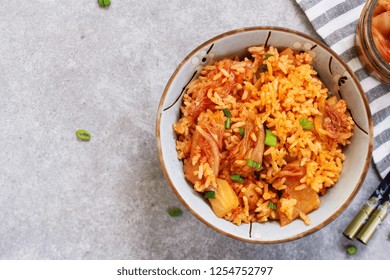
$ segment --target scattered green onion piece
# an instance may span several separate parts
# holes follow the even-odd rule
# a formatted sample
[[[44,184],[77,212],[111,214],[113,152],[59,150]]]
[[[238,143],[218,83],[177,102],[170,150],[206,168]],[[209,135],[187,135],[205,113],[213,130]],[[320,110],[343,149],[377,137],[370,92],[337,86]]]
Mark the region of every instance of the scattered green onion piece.
[[[245,135],[245,131],[244,128],[240,127],[239,129],[239,133],[242,137],[243,136]]]
[[[168,214],[172,217],[176,217],[181,215],[182,214],[182,210],[179,208],[171,208],[169,209],[168,210]]]
[[[253,160],[249,159],[246,160],[247,165],[256,169],[259,170],[261,166],[259,163]]]
[[[204,197],[210,199],[215,199],[215,191],[206,191]]]
[[[245,182],[245,179],[238,174],[234,174],[230,176],[232,180],[236,182],[243,183]]]
[[[270,201],[268,204],[268,207],[273,210],[276,210],[277,209],[276,204]]]
[[[88,131],[81,129],[80,129],[76,131],[76,134],[77,138],[83,141],[89,141],[91,137],[90,133]]]
[[[230,110],[226,108],[224,109],[222,109],[222,111],[225,117],[226,115],[227,119],[225,122],[225,127],[226,129],[230,129],[231,123],[231,115],[232,117]]]
[[[98,3],[100,7],[106,7],[110,6],[111,3],[110,0],[98,0]]]
[[[270,57],[274,55],[273,54],[265,54],[264,59],[265,60],[266,60]]]
[[[225,122],[225,127],[226,129],[230,129],[231,123],[231,119],[229,118],[227,118]]]
[[[388,235],[388,239],[390,239],[390,232]]]
[[[309,130],[314,128],[313,122],[309,120],[306,118],[300,118],[299,121],[299,123],[304,130]]]
[[[353,255],[356,254],[357,250],[357,247],[353,245],[352,245],[347,248],[347,252],[349,255]]]
[[[276,135],[272,133],[269,129],[266,129],[265,144],[269,146],[275,147],[277,143],[277,139]]]
[[[230,110],[226,108],[222,110],[222,111],[227,118],[231,118],[232,115],[231,114]]]

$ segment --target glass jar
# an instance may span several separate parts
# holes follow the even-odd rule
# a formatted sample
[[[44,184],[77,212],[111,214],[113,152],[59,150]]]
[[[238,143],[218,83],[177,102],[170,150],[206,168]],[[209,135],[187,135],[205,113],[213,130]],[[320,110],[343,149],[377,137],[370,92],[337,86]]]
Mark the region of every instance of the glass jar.
[[[373,26],[372,19],[379,11],[375,9],[377,6],[378,0],[367,0],[365,5],[362,11],[358,24],[356,40],[357,49],[359,54],[360,59],[365,67],[369,72],[373,76],[385,83],[390,84],[390,64],[381,54],[375,44],[373,33]],[[390,38],[386,37],[389,42],[389,48],[390,46]],[[390,0],[388,0],[389,6],[390,8]],[[379,0],[382,4],[384,1]],[[390,47],[388,50],[390,54]]]

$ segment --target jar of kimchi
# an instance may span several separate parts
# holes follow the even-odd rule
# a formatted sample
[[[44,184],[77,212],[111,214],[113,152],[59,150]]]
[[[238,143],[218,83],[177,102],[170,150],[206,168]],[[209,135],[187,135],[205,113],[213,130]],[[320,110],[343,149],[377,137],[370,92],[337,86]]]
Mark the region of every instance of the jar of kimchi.
[[[359,20],[356,39],[357,49],[361,60],[365,67],[370,73],[373,76],[390,85],[390,0],[367,0],[367,1],[363,9]]]

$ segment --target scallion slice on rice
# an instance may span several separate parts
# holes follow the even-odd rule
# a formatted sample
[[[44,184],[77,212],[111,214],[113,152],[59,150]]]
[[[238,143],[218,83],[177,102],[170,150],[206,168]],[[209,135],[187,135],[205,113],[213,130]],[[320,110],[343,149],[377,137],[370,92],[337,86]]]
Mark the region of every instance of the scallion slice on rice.
[[[261,166],[259,163],[253,160],[249,159],[246,160],[247,165],[256,169],[259,170]]]
[[[277,142],[277,138],[275,134],[274,134],[268,129],[266,129],[266,131],[265,144],[269,146],[275,147]]]
[[[222,111],[227,118],[231,118],[232,115],[231,114],[230,110],[226,108],[222,110]]]
[[[245,135],[245,131],[243,127],[240,127],[239,129],[239,133],[242,137],[243,136]]]
[[[273,210],[276,210],[277,209],[276,204],[270,201],[268,204],[268,207]]]
[[[211,199],[215,199],[215,191],[206,191],[204,195],[205,198]]]
[[[245,179],[238,174],[234,174],[230,176],[232,180],[236,182],[243,183],[245,182]]]
[[[225,117],[226,116],[227,118],[225,122],[225,127],[226,129],[230,129],[231,123],[231,117],[232,117],[231,113],[229,109],[225,108],[226,109],[222,109],[222,111]]]
[[[304,130],[309,130],[314,128],[313,122],[309,120],[306,118],[300,118],[299,121],[299,123]]]
[[[231,119],[229,118],[227,118],[225,122],[225,127],[226,129],[230,129],[231,123]]]

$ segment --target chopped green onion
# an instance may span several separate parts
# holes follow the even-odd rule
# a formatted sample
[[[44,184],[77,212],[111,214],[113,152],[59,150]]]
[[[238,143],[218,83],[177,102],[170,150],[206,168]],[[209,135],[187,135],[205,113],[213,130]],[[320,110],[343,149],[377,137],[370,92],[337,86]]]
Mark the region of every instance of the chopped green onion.
[[[270,57],[274,55],[273,54],[265,54],[264,59],[265,60],[266,60]]]
[[[231,119],[229,118],[227,118],[225,122],[225,127],[226,129],[230,129],[231,123]]]
[[[242,137],[243,136],[245,135],[245,131],[244,128],[240,127],[239,129],[239,133]]]
[[[275,147],[277,143],[277,139],[276,135],[272,133],[269,129],[266,129],[265,144],[269,146]]]
[[[110,6],[111,3],[110,0],[98,0],[98,3],[100,7],[106,7]]]
[[[90,133],[88,131],[81,129],[80,129],[76,131],[76,134],[77,138],[83,141],[89,141],[91,137]]]
[[[276,204],[270,201],[268,204],[268,207],[273,210],[276,210],[277,209]]]
[[[232,180],[236,182],[243,183],[245,182],[245,179],[238,174],[234,174],[230,176]]]
[[[232,115],[231,114],[230,110],[226,108],[222,110],[222,111],[227,118],[231,118]]]
[[[215,199],[215,191],[206,191],[204,197],[210,199]]]
[[[390,232],[388,235],[388,239],[390,239]]]
[[[353,245],[352,245],[347,248],[347,252],[349,255],[353,255],[356,254],[357,250],[357,247]]]
[[[300,118],[299,121],[299,123],[304,130],[309,130],[314,128],[313,122],[309,120],[306,118]]]
[[[225,122],[225,127],[226,129],[230,129],[231,123],[231,115],[232,117],[230,110],[226,108],[224,109],[222,109],[222,111],[225,117],[226,115],[227,119]]]
[[[181,215],[182,214],[182,210],[179,208],[171,208],[169,209],[168,210],[168,214],[173,217],[176,217]]]
[[[254,168],[259,170],[261,166],[259,163],[250,159],[247,159],[246,161],[247,165]]]

